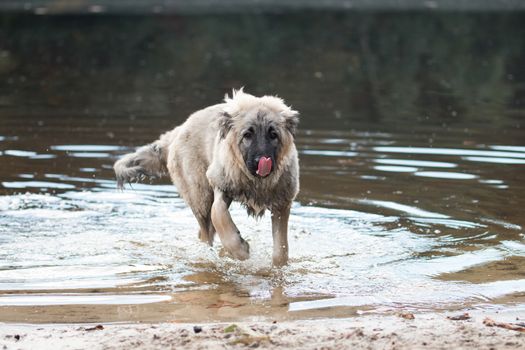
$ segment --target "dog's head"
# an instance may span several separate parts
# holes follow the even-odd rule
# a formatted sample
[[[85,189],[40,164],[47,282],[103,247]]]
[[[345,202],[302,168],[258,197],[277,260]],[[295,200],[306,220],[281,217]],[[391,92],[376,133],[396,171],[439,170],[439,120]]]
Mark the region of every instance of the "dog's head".
[[[221,138],[227,138],[238,150],[248,171],[254,176],[263,178],[272,174],[280,165],[282,160],[288,152],[293,144],[295,132],[298,122],[298,113],[285,104],[283,100],[274,96],[268,96],[258,97],[245,93],[241,90],[234,91],[231,98],[226,96],[224,110],[219,121],[219,130]]]

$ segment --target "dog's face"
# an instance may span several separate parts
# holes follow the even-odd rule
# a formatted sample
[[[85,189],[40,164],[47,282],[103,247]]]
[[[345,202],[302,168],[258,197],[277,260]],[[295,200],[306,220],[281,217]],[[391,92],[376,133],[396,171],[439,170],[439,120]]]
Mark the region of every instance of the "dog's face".
[[[246,167],[253,176],[264,177],[269,176],[275,169],[278,156],[282,144],[284,131],[275,121],[279,120],[278,116],[273,112],[266,110],[259,109],[247,114],[244,118],[244,122],[238,133],[238,146]]]
[[[297,112],[286,106],[281,99],[271,96],[266,96],[259,98],[241,92],[241,98],[237,95],[232,99],[226,98],[226,107],[219,120],[219,131],[222,139],[226,139],[231,145],[235,145],[246,168],[252,176],[262,178],[269,176],[278,169],[281,161],[293,144],[294,135],[298,122]]]

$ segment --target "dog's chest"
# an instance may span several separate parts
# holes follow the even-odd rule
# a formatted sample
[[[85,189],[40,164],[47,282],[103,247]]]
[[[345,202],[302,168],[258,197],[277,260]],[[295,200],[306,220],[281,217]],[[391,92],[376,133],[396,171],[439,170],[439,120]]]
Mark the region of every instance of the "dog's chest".
[[[239,202],[244,205],[247,209],[249,215],[258,216],[263,215],[266,209],[271,209],[273,201],[275,201],[275,195],[273,189],[264,188],[260,188],[256,186],[252,186],[254,187],[249,187],[230,192],[229,195],[233,200]]]
[[[263,215],[265,211],[270,206],[263,204],[259,203],[253,200],[248,200],[241,203],[246,207],[249,215],[256,216],[261,216]]]

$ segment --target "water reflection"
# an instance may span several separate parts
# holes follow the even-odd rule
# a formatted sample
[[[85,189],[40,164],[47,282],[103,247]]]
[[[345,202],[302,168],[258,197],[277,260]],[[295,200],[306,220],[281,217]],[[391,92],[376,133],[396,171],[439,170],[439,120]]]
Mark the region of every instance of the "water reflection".
[[[141,123],[155,116],[164,116],[163,126],[171,125],[173,119],[181,120],[198,106],[209,105],[221,98],[226,90],[243,85],[256,94],[278,92],[303,112],[303,126],[336,130],[354,128],[356,123],[372,121],[385,132],[407,131],[404,122],[442,127],[461,125],[464,129],[479,126],[516,128],[522,126],[523,87],[523,39],[525,32],[523,13],[393,13],[307,12],[259,15],[252,14],[211,16],[100,16],[62,17],[1,14],[0,27],[0,73],[5,84],[0,100],[4,115],[17,118],[44,110],[62,119],[73,118],[77,115],[101,115],[100,124],[110,124],[109,117],[119,115]],[[44,129],[55,126],[47,117],[34,120],[33,129]],[[80,124],[76,132],[81,132],[90,126]]]

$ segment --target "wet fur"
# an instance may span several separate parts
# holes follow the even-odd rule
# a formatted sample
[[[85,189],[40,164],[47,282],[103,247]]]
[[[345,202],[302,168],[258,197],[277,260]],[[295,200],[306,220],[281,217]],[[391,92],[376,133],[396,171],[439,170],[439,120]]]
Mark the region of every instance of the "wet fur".
[[[282,99],[272,96],[256,97],[241,91],[233,91],[232,98],[226,96],[224,103],[212,106],[194,113],[183,124],[164,134],[156,141],[140,148],[135,152],[126,155],[116,162],[114,167],[119,188],[123,187],[125,183],[151,176],[160,177],[168,173],[183,198],[191,208],[200,225],[199,238],[212,245],[216,227],[224,246],[235,258],[246,259],[249,251],[248,245],[241,237],[227,210],[232,201],[239,201],[246,207],[249,215],[260,216],[268,209],[272,212],[272,227],[274,238],[274,264],[283,265],[288,259],[287,225],[290,206],[299,189],[299,170],[297,153],[294,143],[294,136],[299,114],[286,105]],[[272,146],[264,145],[265,149],[273,149],[275,157],[271,173],[263,178],[254,175],[247,166],[256,152],[248,147],[242,147],[243,134],[248,127],[267,128],[270,124],[278,134],[278,143]]]

